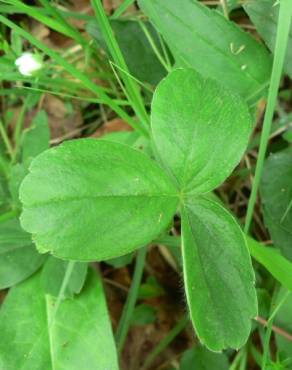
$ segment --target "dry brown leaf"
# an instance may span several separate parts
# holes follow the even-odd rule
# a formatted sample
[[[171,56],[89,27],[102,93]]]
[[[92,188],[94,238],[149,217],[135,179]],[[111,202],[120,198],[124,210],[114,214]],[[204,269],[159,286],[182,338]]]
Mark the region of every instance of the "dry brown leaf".
[[[98,138],[103,136],[106,134],[114,132],[125,131],[131,131],[132,129],[126,122],[119,118],[116,118],[112,120],[107,122],[97,129],[95,133],[92,134],[91,137],[96,138]]]

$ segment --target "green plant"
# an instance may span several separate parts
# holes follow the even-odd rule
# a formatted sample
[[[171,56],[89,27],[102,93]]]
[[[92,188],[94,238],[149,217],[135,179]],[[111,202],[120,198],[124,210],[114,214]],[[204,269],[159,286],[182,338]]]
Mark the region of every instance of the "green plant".
[[[181,0],[178,8],[176,0],[138,0],[139,10],[129,15],[125,14],[135,1],[125,0],[108,17],[100,0],[91,0],[94,15],[78,13],[47,0],[40,0],[38,5],[28,5],[18,0],[0,0],[1,41],[0,72],[1,91],[0,136],[0,289],[11,288],[0,311],[0,370],[118,369],[120,365],[130,369],[156,369],[155,362],[183,331],[186,335],[189,348],[171,358],[157,368],[191,369],[194,363],[200,369],[245,370],[254,362],[263,370],[290,367],[291,313],[292,268],[291,257],[291,143],[289,136],[291,120],[288,79],[278,92],[284,70],[291,75],[290,51],[285,49],[291,42],[292,3],[287,0],[218,1],[216,10],[199,1]],[[123,364],[123,353],[133,327],[156,324],[159,319],[157,301],[168,295],[168,290],[154,276],[148,252],[157,245],[161,255],[178,275],[182,275],[187,313],[178,313],[169,328],[151,348],[142,361]],[[79,101],[84,116],[96,130],[96,120],[104,123],[117,116],[131,126],[133,131],[107,134],[101,139],[79,138],[93,133],[84,123],[77,138],[49,149],[51,143],[60,143],[66,135],[50,141],[50,117],[42,106],[44,95],[49,93],[65,101],[68,112],[74,109],[71,101]],[[104,278],[127,294],[112,330],[102,282],[105,263],[114,271],[120,268],[131,276],[129,287]],[[13,12],[26,20],[32,18],[71,42],[69,50],[53,49],[29,30],[29,24],[10,17]],[[259,42],[235,23],[237,14],[249,16],[268,47]],[[24,55],[36,56],[43,62],[32,72],[18,66]],[[262,130],[260,126],[260,112],[267,95],[267,106]],[[12,114],[15,104],[20,104],[20,112],[13,121]],[[71,20],[86,22],[80,31]],[[28,130],[26,119],[32,111],[34,116]],[[200,343],[193,341],[193,330]],[[109,301],[111,316],[114,310]]]

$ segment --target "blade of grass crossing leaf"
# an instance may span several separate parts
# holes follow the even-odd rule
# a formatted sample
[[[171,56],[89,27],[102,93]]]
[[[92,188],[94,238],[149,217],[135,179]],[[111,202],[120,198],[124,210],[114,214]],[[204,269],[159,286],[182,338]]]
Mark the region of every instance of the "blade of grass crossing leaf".
[[[99,98],[103,100],[103,103],[107,105],[112,109],[123,119],[127,122],[135,129],[143,135],[148,136],[148,132],[145,128],[141,126],[112,100],[104,91],[101,87],[97,85],[93,82],[83,73],[67,61],[61,56],[50,48],[38,40],[32,35],[8,19],[1,15],[0,16],[0,21],[8,27],[14,30],[18,34],[27,40],[33,45],[40,49],[58,63],[69,73],[73,76],[81,81],[85,87],[96,94]]]
[[[277,30],[275,52],[268,96],[266,112],[265,113],[264,120],[256,166],[255,174],[248,206],[244,231],[248,233],[252,219],[254,209],[257,197],[258,189],[262,173],[265,156],[272,124],[273,115],[277,98],[277,95],[283,68],[290,27],[292,11],[292,4],[291,0],[281,0]]]
[[[171,68],[170,70],[169,66],[165,60],[164,60],[157,47],[145,24],[143,22],[139,21],[138,22],[144,33],[149,43],[158,59],[163,66],[166,70],[168,72],[170,72]]]
[[[94,9],[97,20],[100,27],[108,48],[113,58],[115,63],[123,70],[128,72],[128,68],[124,59],[123,55],[117,42],[110,24],[100,0],[92,0],[92,5]],[[122,78],[125,84],[127,92],[131,100],[133,108],[145,130],[149,128],[149,117],[145,109],[144,104],[139,91],[138,87],[134,81],[126,75],[122,73]]]
[[[130,6],[136,1],[134,0],[125,0],[115,11],[111,17],[111,19],[116,19],[120,17],[128,8]]]
[[[69,261],[67,266],[63,281],[62,282],[58,296],[54,306],[54,309],[50,318],[49,327],[50,328],[53,323],[60,305],[63,299],[65,291],[73,271],[75,263],[75,261]]]
[[[126,303],[124,306],[123,310],[116,333],[116,337],[117,347],[118,353],[121,353],[131,321],[137,298],[140,284],[141,283],[147,250],[147,248],[143,246],[137,253],[135,269],[131,286],[127,299]]]
[[[269,318],[267,327],[266,332],[264,337],[262,362],[261,366],[261,370],[268,370],[267,364],[269,355],[269,347],[271,336],[272,330],[272,326],[274,318],[281,307],[285,302],[291,292],[287,291],[282,298],[272,313]]]

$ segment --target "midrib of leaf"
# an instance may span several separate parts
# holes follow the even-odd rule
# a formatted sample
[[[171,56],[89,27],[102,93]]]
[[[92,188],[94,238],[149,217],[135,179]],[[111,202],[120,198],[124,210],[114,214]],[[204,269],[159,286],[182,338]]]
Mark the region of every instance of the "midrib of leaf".
[[[47,325],[48,334],[49,344],[49,349],[51,362],[52,370],[56,370],[55,365],[54,355],[53,344],[52,323],[53,324],[52,318],[50,312],[51,314],[50,306],[49,297],[46,293],[45,298],[46,311]]]
[[[221,333],[225,331],[224,330],[222,331],[223,327],[221,323],[220,314],[219,316],[218,312],[216,308],[216,305],[213,298],[212,291],[210,288],[208,280],[204,270],[202,262],[200,253],[198,248],[196,244],[196,249],[197,249],[200,262],[200,268],[204,278],[204,280],[208,289],[210,293],[209,297],[212,302],[213,312],[214,310],[216,317],[217,315],[217,320],[219,317],[219,325],[221,328]],[[195,234],[191,226],[190,219],[189,221],[188,211],[186,207],[185,210],[185,217],[189,228],[194,239],[195,241]],[[187,284],[184,285],[189,286],[193,284],[187,283],[188,279],[188,275],[189,275],[186,270],[185,263],[183,263],[183,266],[186,283]],[[183,261],[184,260],[186,260],[184,251],[186,247],[186,246],[182,248]],[[196,331],[197,332],[196,328],[196,324],[193,319],[192,321]],[[198,335],[204,343],[205,339],[200,337],[199,333]],[[183,238],[182,242],[184,246]],[[225,346],[225,342],[223,345]]]
[[[64,203],[77,201],[90,200],[95,200],[111,198],[135,198],[133,199],[142,198],[178,198],[179,194],[154,194],[148,193],[150,194],[136,194],[138,195],[133,194],[127,195],[128,194],[122,195],[104,195],[76,197],[69,197],[57,199],[51,199],[47,201],[43,202],[38,202],[30,204],[27,207],[31,208],[41,206],[49,205],[59,203]],[[24,204],[26,207],[25,203]]]
[[[219,53],[229,60],[230,60],[233,65],[238,69],[238,72],[242,72],[238,63],[235,62],[234,58],[230,58],[230,56],[221,49],[204,37],[199,33],[185,23],[178,17],[167,8],[165,8],[160,2],[160,6],[166,11],[170,14],[180,23],[189,30],[191,34],[193,34],[199,38],[203,41],[209,46],[213,48]],[[252,80],[258,84],[256,85],[261,85],[261,82],[259,81],[246,70],[245,69],[245,74]],[[210,18],[215,16],[211,13],[209,13],[212,14]],[[189,62],[187,63],[191,66]],[[217,22],[216,25],[218,26]],[[180,49],[175,48],[178,50]],[[178,57],[181,58],[181,56]]]

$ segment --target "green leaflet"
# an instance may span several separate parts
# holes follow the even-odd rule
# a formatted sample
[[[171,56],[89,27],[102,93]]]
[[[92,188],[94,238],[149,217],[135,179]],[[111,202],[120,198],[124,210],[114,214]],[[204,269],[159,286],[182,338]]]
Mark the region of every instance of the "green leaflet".
[[[222,183],[238,163],[247,145],[251,129],[251,122],[247,106],[240,98],[224,88],[215,81],[204,78],[193,69],[179,69],[174,71],[160,83],[154,95],[152,105],[152,123],[153,140],[155,144],[157,155],[184,193],[200,194],[209,192]]]
[[[20,191],[20,196],[23,206],[21,221],[23,228],[32,233],[38,249],[42,252],[50,251],[57,257],[82,261],[101,260],[112,258],[128,253],[140,246],[148,243],[156,237],[168,226],[176,209],[178,202],[175,188],[159,167],[143,153],[118,143],[92,139],[82,139],[82,140],[67,142],[60,146],[49,150],[38,156],[31,164],[30,173],[23,182]]]
[[[227,347],[239,348],[247,341],[251,327],[251,319],[257,315],[257,305],[256,292],[254,286],[254,275],[252,271],[251,262],[244,236],[240,228],[230,214],[217,203],[201,197],[199,198],[187,198],[182,213],[182,247],[184,278],[187,300],[189,306],[191,318],[200,341],[213,351],[219,351]]]
[[[274,51],[276,36],[278,15],[279,11],[279,7],[280,3],[276,4],[275,0],[249,0],[242,5],[249,16],[253,24],[255,25],[258,32],[261,36],[271,51]],[[288,74],[292,77],[292,24],[290,25],[290,31],[287,48],[285,61],[284,68]]]
[[[58,297],[66,271],[69,262],[50,256],[46,262],[42,270],[41,276],[41,280],[44,292],[53,296]],[[87,273],[88,264],[86,263],[75,262],[74,265],[73,270],[70,276],[69,280],[65,289],[63,298],[71,297],[72,298],[74,294],[80,293],[85,281]]]
[[[176,0],[139,0],[140,6],[166,40],[175,58],[177,67],[193,67],[205,77],[209,77],[220,81],[223,85],[228,87],[250,101],[258,99],[263,93],[270,77],[271,67],[271,59],[266,49],[247,33],[243,31],[235,24],[227,20],[219,12],[209,9],[195,0],[180,0],[179,7]]]
[[[31,240],[31,235],[23,231],[20,226],[17,217],[0,223],[0,289],[8,288],[22,281],[34,273],[43,263],[46,257],[39,254],[36,249]]]
[[[60,304],[53,323],[51,321],[55,300],[50,295],[45,295],[42,289],[39,274],[35,275],[28,280],[14,288],[10,291],[3,305],[0,315],[0,368],[7,370],[87,370],[91,367],[97,370],[118,370],[117,357],[101,281],[91,269],[85,287],[80,295],[73,299],[67,299]]]
[[[291,260],[292,260],[292,147],[272,155],[265,161],[262,179],[260,187],[260,191],[263,207],[265,222],[269,230],[274,243],[282,252],[284,256]]]
[[[186,351],[185,351],[182,357],[179,370],[227,370],[229,369],[229,366],[227,356],[224,354],[213,353],[209,351],[205,348],[201,346],[197,346]]]
[[[231,216],[219,205],[199,196],[219,186],[238,163],[247,144],[251,126],[247,105],[238,96],[223,88],[216,81],[205,79],[193,69],[178,69],[169,74],[157,89],[152,106],[152,139],[155,154],[170,176],[143,153],[119,143],[103,140],[85,139],[69,142],[40,154],[32,163],[29,174],[22,183],[20,195],[24,210],[21,217],[22,227],[31,232],[40,252],[49,251],[57,257],[82,261],[103,260],[124,255],[150,242],[168,229],[180,199],[182,208],[182,229],[185,284],[191,316],[199,337],[208,348],[218,350],[228,347],[239,348],[247,339],[251,327],[250,319],[256,315],[256,299],[251,265],[243,234]],[[202,273],[202,269],[208,269],[207,281]]]

